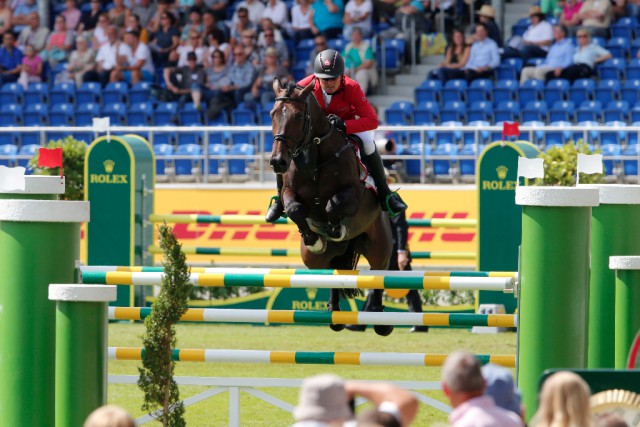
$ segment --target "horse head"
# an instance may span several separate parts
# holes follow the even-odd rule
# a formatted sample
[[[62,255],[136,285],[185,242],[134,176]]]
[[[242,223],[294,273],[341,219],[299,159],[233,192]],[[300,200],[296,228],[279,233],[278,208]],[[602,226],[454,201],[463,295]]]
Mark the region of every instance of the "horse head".
[[[271,112],[274,141],[270,160],[270,164],[276,174],[285,173],[289,168],[291,160],[307,154],[313,139],[312,136],[311,109],[309,101],[309,94],[313,91],[315,80],[303,88],[290,81],[284,86],[276,77],[273,84],[273,89],[276,95],[276,102]]]

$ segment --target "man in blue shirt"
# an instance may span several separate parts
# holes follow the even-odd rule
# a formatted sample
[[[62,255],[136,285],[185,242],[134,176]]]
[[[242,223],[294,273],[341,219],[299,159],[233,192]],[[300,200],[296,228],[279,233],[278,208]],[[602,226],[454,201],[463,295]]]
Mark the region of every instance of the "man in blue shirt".
[[[13,33],[7,32],[3,38],[3,45],[0,49],[0,84],[15,82],[18,80],[20,74],[23,54],[19,49],[14,46],[15,40]]]
[[[469,82],[482,78],[493,78],[494,69],[498,67],[500,63],[500,55],[496,42],[488,37],[488,30],[486,25],[482,23],[477,23],[475,29],[475,41],[472,45],[468,61],[462,69],[444,69],[443,73],[445,81],[453,79],[465,79]]]
[[[556,69],[560,69],[565,68],[572,64],[575,50],[572,42],[566,38],[567,34],[567,28],[561,24],[554,26],[554,43],[550,48],[548,53],[542,64],[538,66],[529,66],[524,68],[521,73],[520,84],[530,79],[535,79],[544,80],[547,73]]]
[[[312,5],[311,14],[309,19],[311,31],[315,35],[322,34],[328,39],[338,38],[342,35],[343,27],[344,4],[343,0],[315,0]]]

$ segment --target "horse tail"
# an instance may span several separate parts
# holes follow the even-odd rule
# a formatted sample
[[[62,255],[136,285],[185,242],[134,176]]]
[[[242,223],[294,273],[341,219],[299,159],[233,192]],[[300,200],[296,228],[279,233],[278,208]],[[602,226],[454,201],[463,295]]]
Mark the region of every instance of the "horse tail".
[[[356,249],[357,242],[358,238],[347,241],[348,245],[345,251],[340,255],[334,257],[330,262],[331,268],[334,269],[355,270],[357,266],[360,257],[360,253]],[[352,299],[364,295],[364,292],[360,289],[338,289],[339,297]]]

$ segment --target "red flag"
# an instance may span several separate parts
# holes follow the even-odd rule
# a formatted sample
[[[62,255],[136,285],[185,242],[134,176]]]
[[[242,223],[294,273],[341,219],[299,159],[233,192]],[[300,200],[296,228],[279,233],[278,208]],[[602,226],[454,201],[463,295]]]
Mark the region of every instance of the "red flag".
[[[510,123],[508,122],[504,122],[503,125],[503,133],[502,131],[503,138],[513,136],[519,136],[520,134],[519,127],[519,123],[517,122]]]
[[[61,167],[61,176],[63,175],[62,170],[63,163],[62,148],[58,147],[59,148],[48,149],[50,148],[39,148],[38,167],[48,167],[50,168],[55,167]]]

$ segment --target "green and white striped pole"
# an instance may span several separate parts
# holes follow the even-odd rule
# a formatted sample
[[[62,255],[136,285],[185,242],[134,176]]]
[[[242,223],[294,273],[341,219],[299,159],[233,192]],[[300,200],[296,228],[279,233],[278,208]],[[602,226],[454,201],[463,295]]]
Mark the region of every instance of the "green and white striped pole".
[[[3,277],[0,287],[0,421],[5,426],[39,426],[46,427],[54,425],[55,325],[55,304],[48,300],[48,287],[50,283],[74,283],[74,268],[79,255],[80,233],[80,223],[89,220],[89,206],[88,202],[56,201],[57,195],[64,193],[64,177],[26,176],[25,189],[0,193],[0,271]]]
[[[107,302],[117,300],[117,286],[103,285],[51,284],[49,288],[49,300],[56,301],[55,402],[55,427],[80,426],[92,411],[105,404],[107,395]]]
[[[539,379],[544,370],[552,368],[585,368],[587,361],[587,331],[590,229],[591,219],[591,208],[599,204],[598,189],[559,187],[520,187],[516,191],[516,203],[522,206],[522,230],[518,333],[518,384],[523,393],[528,415],[536,411]]]
[[[615,369],[625,369],[627,366],[628,355],[635,337],[640,329],[640,256],[614,256],[610,258],[610,268],[615,271],[615,333],[611,334],[615,336]]]
[[[592,209],[591,248],[591,269],[589,291],[588,345],[588,369],[614,368],[614,347],[615,305],[615,272],[609,268],[609,257],[619,255],[640,255],[640,185],[581,185],[580,188],[595,188],[599,190],[600,205]]]

